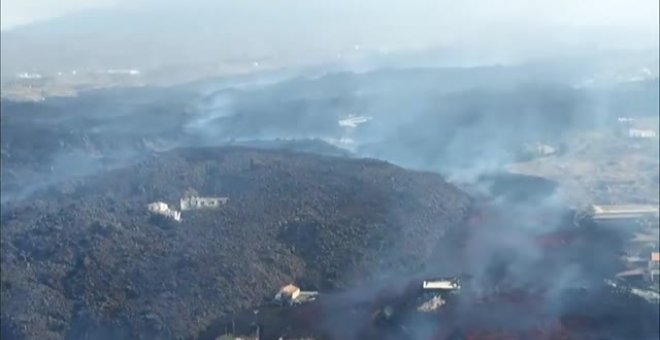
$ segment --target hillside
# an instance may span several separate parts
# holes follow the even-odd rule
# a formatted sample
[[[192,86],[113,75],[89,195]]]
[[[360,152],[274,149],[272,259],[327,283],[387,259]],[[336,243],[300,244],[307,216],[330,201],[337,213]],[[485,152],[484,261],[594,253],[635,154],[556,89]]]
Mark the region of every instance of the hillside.
[[[234,147],[180,149],[156,155],[137,165],[112,171],[40,192],[25,201],[2,207],[2,306],[3,340],[12,331],[31,339],[58,338],[165,338],[195,336],[213,320],[257,303],[285,283],[294,280],[312,289],[331,289],[343,287],[371,275],[419,270],[443,241],[443,235],[465,218],[470,202],[470,198],[434,174],[408,171],[381,161],[338,158],[291,152]],[[175,206],[185,190],[193,189],[203,196],[228,196],[230,201],[219,210],[184,212],[182,223],[157,224],[150,218],[145,205],[154,201],[163,201]]]

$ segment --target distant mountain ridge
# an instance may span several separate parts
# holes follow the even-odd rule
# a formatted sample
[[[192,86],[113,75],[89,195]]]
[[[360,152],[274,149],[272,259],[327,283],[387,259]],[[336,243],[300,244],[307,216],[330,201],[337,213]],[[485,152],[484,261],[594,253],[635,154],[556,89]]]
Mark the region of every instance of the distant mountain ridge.
[[[89,10],[18,27],[2,32],[2,62],[3,78],[32,70],[53,73],[61,71],[116,68],[138,68],[146,72],[189,72],[188,81],[231,72],[332,63],[352,63],[354,58],[368,57],[367,64],[392,63],[391,59],[406,58],[412,65],[431,62],[485,64],[495,62],[517,62],[549,56],[567,56],[571,53],[593,53],[600,45],[590,41],[601,27],[580,28],[580,37],[575,36],[575,27],[534,26],[528,28],[534,39],[524,38],[512,27],[462,32],[454,29],[465,24],[457,18],[445,14],[438,20],[439,13],[420,8],[411,9],[394,0],[378,5],[356,6],[347,0],[311,3],[287,0],[273,2],[247,1],[221,1],[195,0],[192,4],[184,6],[170,6],[154,1],[118,8]],[[606,45],[615,49],[626,45],[614,43],[629,41],[627,34],[652,44],[654,40],[618,27]],[[564,47],[563,36],[586,41]],[[403,6],[406,11],[392,12],[393,6]],[[441,53],[428,55],[429,49],[438,49]],[[493,34],[493,39],[484,38],[485,33]],[[428,7],[438,10],[438,4]]]

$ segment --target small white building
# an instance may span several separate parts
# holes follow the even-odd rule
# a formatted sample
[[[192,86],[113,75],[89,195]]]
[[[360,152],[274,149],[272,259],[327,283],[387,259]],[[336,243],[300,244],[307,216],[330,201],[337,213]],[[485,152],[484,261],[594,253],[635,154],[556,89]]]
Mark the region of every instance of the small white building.
[[[107,69],[107,70],[100,72],[102,73],[112,75],[125,75],[136,76],[141,74],[140,70],[136,69]]]
[[[228,197],[201,197],[191,196],[187,197],[181,198],[180,202],[180,206],[182,211],[198,209],[218,209],[221,205],[225,205],[228,201]]]
[[[42,75],[38,73],[26,72],[24,72],[17,75],[17,78],[22,79],[41,79],[42,77]]]
[[[373,119],[373,117],[367,116],[358,116],[350,115],[346,118],[338,120],[338,125],[342,127],[351,128],[355,128],[359,125],[363,124]]]
[[[656,131],[649,129],[638,129],[632,128],[628,130],[628,137],[631,138],[655,138],[657,135]]]
[[[423,281],[422,288],[425,290],[456,290],[460,289],[460,284],[457,282],[453,280],[433,280],[431,281]]]
[[[651,282],[656,283],[660,283],[660,252],[653,252],[651,255],[651,259],[648,264],[649,270],[649,274]]]
[[[147,207],[150,213],[167,217],[179,222],[181,221],[181,212],[174,210],[170,209],[166,203],[162,202],[152,202]]]
[[[522,145],[520,150],[524,155],[534,157],[544,157],[553,155],[557,153],[557,149],[554,147],[543,143],[538,142],[534,143],[526,143]]]
[[[536,150],[535,150],[537,154],[543,156],[547,156],[555,154],[557,152],[555,148],[546,144],[538,143],[536,145]]]

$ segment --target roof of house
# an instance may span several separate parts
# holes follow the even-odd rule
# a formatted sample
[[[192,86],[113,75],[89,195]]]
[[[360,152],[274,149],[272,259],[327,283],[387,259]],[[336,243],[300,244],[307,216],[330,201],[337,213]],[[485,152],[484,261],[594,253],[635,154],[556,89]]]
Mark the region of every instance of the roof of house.
[[[621,272],[616,274],[616,277],[625,277],[636,276],[640,276],[644,275],[645,271],[641,268],[636,268],[638,269],[633,269]]]
[[[300,288],[292,284],[288,284],[280,289],[280,293],[289,294],[293,294],[296,292],[300,291]]]
[[[630,213],[657,213],[659,210],[657,206],[649,205],[640,205],[631,204],[627,205],[593,205],[592,208],[594,213],[599,214],[607,214]]]

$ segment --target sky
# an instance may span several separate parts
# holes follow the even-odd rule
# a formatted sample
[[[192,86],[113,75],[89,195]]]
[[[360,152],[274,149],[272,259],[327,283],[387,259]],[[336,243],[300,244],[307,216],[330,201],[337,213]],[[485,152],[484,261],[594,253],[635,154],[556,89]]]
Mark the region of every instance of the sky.
[[[90,9],[107,7],[119,4],[118,0],[4,0],[0,2],[1,15],[0,18],[0,27],[3,31],[17,26],[27,24],[61,16],[74,12]]]
[[[379,1],[367,0],[352,2],[339,0],[334,2],[344,2],[349,7],[380,7],[388,16],[413,17],[431,12],[438,13],[434,9],[460,14],[464,18],[524,22],[543,22],[575,25],[620,26],[648,30],[658,30],[658,0],[538,0],[467,0],[463,1],[447,0],[412,0],[408,1],[394,0]],[[132,1],[124,0],[2,0],[1,5],[1,29],[6,30],[21,25],[62,16],[74,12],[98,8],[131,6],[138,2],[158,4],[157,6],[180,7],[188,7],[191,1],[183,1],[167,0],[163,1],[143,0]],[[206,2],[210,0],[195,0],[191,2]],[[276,2],[281,0],[259,0],[261,1]],[[439,14],[437,19],[442,20],[443,16]],[[319,4],[331,0],[322,0]],[[260,1],[249,1],[255,3]]]

